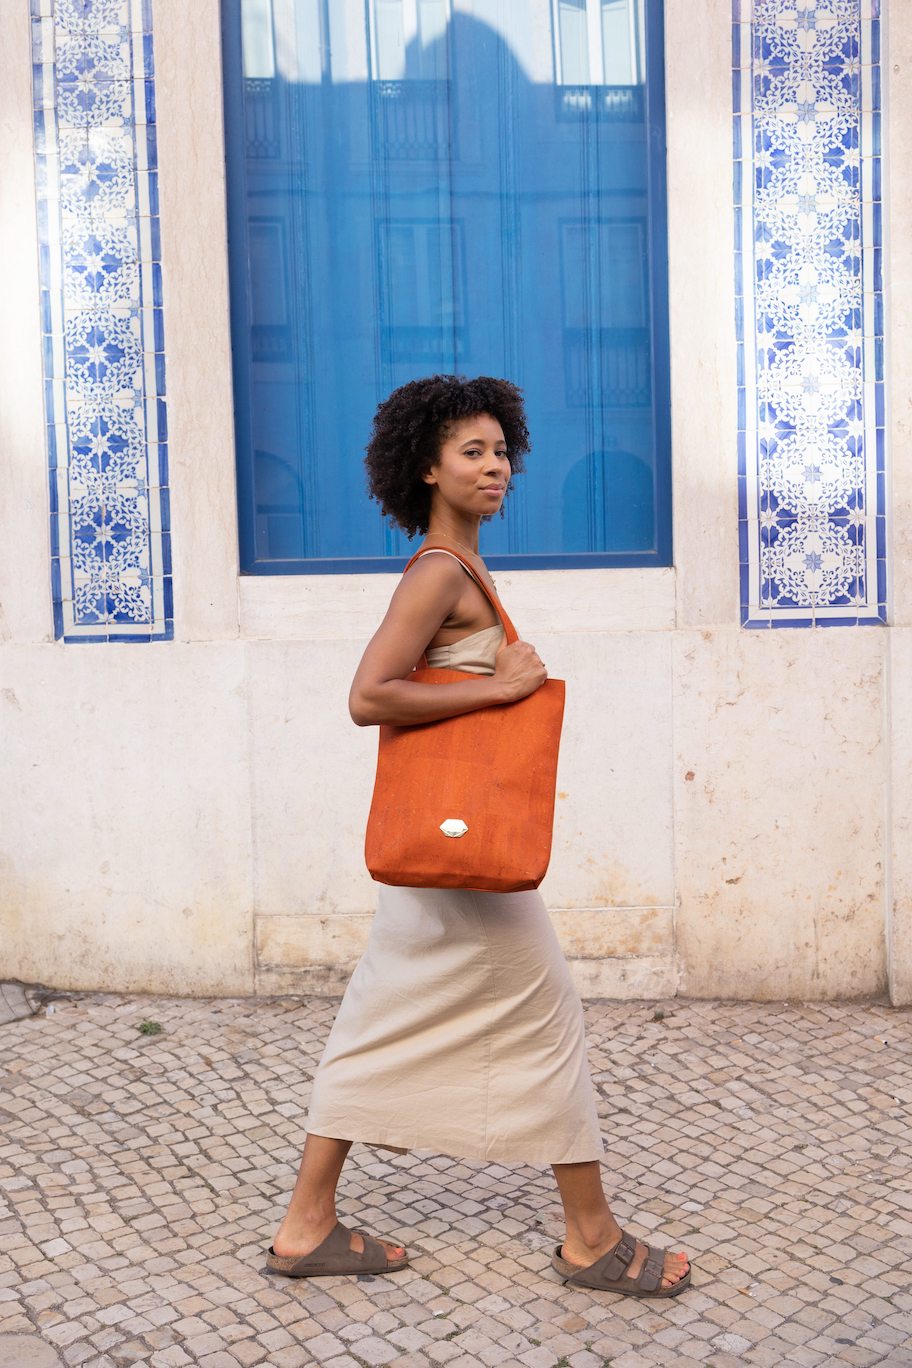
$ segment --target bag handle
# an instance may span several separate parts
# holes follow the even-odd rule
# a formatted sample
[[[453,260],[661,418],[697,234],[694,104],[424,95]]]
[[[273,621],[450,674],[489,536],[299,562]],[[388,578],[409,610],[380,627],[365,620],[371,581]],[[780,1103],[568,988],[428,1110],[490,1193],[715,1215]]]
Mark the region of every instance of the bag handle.
[[[403,571],[404,575],[420,557],[430,551],[438,551],[451,556],[460,562],[478,585],[493,607],[504,629],[506,643],[511,644],[519,640],[516,629],[497,597],[488,586],[477,574],[468,560],[456,551],[445,548],[425,546],[419,549],[408,562]],[[426,662],[426,657],[423,653],[422,658]]]

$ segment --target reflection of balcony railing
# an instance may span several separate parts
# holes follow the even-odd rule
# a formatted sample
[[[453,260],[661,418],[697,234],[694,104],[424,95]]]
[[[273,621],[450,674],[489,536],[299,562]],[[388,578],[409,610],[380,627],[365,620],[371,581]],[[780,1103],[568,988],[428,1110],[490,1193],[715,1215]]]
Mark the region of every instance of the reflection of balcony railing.
[[[607,122],[642,122],[644,118],[644,89],[643,85],[629,86],[598,86],[586,85],[568,86],[556,86],[557,110],[559,119],[568,120],[587,118]]]
[[[255,363],[288,362],[293,361],[293,353],[291,329],[288,325],[275,325],[253,324],[251,328],[252,358]]]
[[[246,149],[248,159],[275,159],[280,156],[282,119],[279,104],[278,84],[274,79],[260,78],[246,78],[245,82],[246,102]]]
[[[450,357],[454,354],[464,354],[466,349],[464,329],[448,327],[445,331],[439,326],[422,327],[418,326],[395,326],[388,329],[386,336],[391,361],[418,365],[451,366]]]
[[[450,143],[450,128],[449,109],[450,87],[447,80],[374,81],[372,88],[375,115],[384,153],[390,159],[407,160],[436,159],[442,155],[456,154]]]
[[[598,348],[598,402],[609,408],[649,407],[651,403],[650,331],[644,328],[630,329],[608,328],[600,329],[566,328],[564,332],[564,352],[566,395],[568,407],[582,407],[593,402],[593,348]]]

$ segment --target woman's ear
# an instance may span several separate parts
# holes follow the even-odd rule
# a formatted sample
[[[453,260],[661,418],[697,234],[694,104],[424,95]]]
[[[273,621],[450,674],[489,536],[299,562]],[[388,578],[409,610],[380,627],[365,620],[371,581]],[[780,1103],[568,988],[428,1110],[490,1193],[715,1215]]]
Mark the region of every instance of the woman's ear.
[[[435,473],[435,469],[433,467],[422,475],[422,480],[429,485],[436,485],[438,481]]]

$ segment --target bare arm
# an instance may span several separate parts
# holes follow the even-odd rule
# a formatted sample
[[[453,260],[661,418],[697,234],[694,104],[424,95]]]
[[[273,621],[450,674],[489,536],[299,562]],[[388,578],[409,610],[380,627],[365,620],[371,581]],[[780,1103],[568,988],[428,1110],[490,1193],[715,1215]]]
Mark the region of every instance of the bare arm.
[[[465,571],[448,556],[422,557],[400,581],[382,624],[366,648],[352,684],[348,706],[353,720],[360,726],[381,724],[408,725],[429,722],[520,699],[540,687],[547,675],[533,647],[521,641],[500,649],[494,676],[482,676],[448,684],[421,684],[407,679],[423,651],[455,607],[466,587]]]

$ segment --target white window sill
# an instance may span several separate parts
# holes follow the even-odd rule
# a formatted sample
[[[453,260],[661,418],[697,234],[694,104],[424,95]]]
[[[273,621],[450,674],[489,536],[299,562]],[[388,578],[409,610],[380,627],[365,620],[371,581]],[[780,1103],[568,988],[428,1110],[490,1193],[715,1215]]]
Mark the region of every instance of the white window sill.
[[[536,634],[574,634],[592,632],[669,630],[675,626],[675,571],[673,567],[565,570],[495,571],[497,589],[520,634],[531,638]],[[240,633],[243,638],[279,640],[300,639],[366,640],[380,623],[398,579],[398,575],[362,575],[240,576],[238,582]]]

